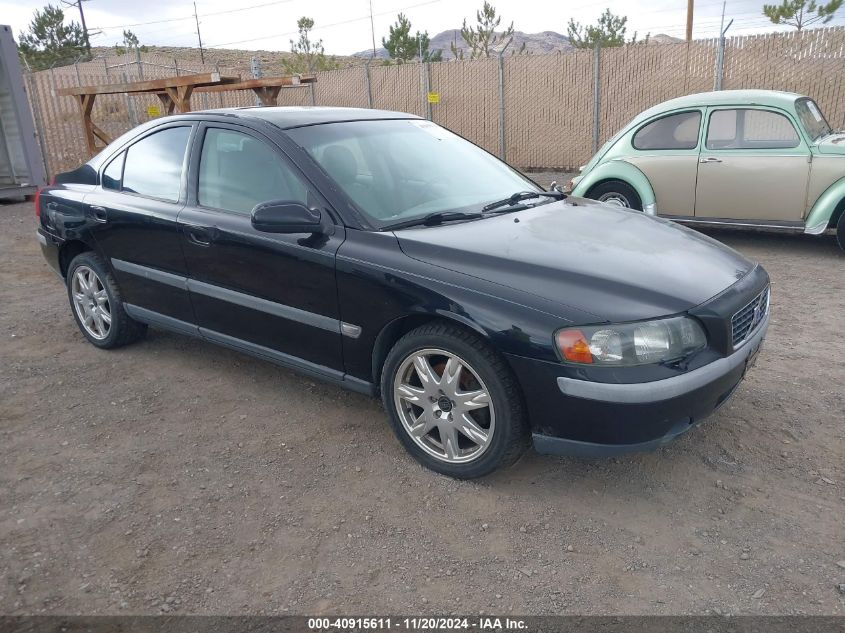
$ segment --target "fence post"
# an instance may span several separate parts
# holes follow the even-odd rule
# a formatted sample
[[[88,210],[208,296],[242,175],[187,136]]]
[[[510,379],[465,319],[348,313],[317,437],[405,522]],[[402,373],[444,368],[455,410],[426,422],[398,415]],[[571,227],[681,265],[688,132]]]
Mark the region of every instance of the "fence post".
[[[501,160],[506,162],[506,146],[505,123],[505,102],[504,79],[504,50],[498,52],[498,78],[499,100],[499,151]]]
[[[366,87],[367,97],[367,107],[371,109],[373,108],[373,101],[371,85],[370,70],[370,58],[364,63],[364,75]]]
[[[261,69],[260,62],[254,55],[251,59],[250,69],[253,78],[261,78],[263,74]],[[263,106],[261,100],[256,94],[255,103],[257,107]]]
[[[74,63],[75,72],[77,80],[77,85],[80,86],[82,85],[80,73],[79,69],[78,60]]]
[[[223,99],[222,92],[217,92],[219,107],[222,108],[223,106]],[[215,61],[215,71],[219,76],[220,72],[219,61]]]
[[[126,100],[129,114],[132,122],[133,127],[139,125],[139,122],[136,110],[134,106],[134,102],[131,98],[128,93],[125,93]],[[126,71],[124,69],[122,72],[123,82],[125,83],[129,83]]]
[[[428,94],[430,91],[430,85],[429,64],[421,61],[420,64],[420,69],[422,82],[423,98],[423,104],[427,119],[432,121],[432,109],[431,104],[428,99]]]
[[[141,60],[140,50],[137,46],[135,49],[136,62],[138,69],[138,73],[139,79],[144,80],[143,64]]]
[[[598,43],[594,48],[594,64],[593,107],[593,146],[592,150],[595,155],[599,148],[600,130],[600,77],[601,49]]]
[[[721,90],[723,78],[724,62],[725,39],[723,35],[719,39],[717,52],[715,73],[714,76],[714,85],[713,90],[717,91]]]
[[[316,107],[316,96],[315,91],[314,82],[309,83],[311,105]]]
[[[180,76],[180,70],[178,64],[178,60],[175,56],[173,59],[174,64],[175,74],[177,77]]]

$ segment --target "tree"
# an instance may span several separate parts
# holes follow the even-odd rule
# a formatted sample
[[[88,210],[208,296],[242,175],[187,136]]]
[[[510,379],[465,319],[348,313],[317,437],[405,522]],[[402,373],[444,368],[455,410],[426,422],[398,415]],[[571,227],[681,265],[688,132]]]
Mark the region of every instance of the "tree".
[[[121,45],[116,43],[114,46],[115,53],[118,55],[123,55],[129,50],[139,49],[143,51],[146,47],[140,46],[138,37],[130,30],[123,30],[123,44]]]
[[[36,10],[27,33],[20,33],[18,50],[24,64],[34,70],[46,69],[56,65],[70,64],[87,55],[84,33],[80,25],[72,21],[65,25],[63,10],[48,4],[42,11]]]
[[[288,72],[295,73],[302,73],[336,69],[340,64],[332,57],[327,57],[324,52],[322,40],[311,41],[310,32],[314,26],[314,19],[307,17],[301,17],[297,22],[299,37],[296,41],[290,40],[293,59],[288,59],[283,62]]]
[[[764,5],[763,14],[775,24],[782,24],[795,27],[799,32],[806,27],[816,23],[826,24],[832,20],[836,11],[841,8],[844,0],[831,0],[826,4],[817,4],[815,0],[783,0],[781,5]]]
[[[477,12],[477,25],[469,28],[464,18],[461,35],[469,48],[471,58],[483,57],[490,57],[491,53],[495,53],[496,49],[503,50],[510,44],[513,38],[514,29],[513,22],[502,33],[496,33],[496,28],[501,24],[501,17],[497,15],[496,10],[490,3],[485,0],[482,9]],[[458,49],[454,42],[451,46],[453,54],[456,58],[463,58],[463,51]]]
[[[410,61],[419,56],[423,62],[442,61],[442,50],[429,51],[430,40],[427,31],[421,34],[418,30],[414,36],[410,35],[411,23],[404,14],[399,13],[396,24],[389,28],[389,38],[382,38],[382,44],[387,51],[391,59],[401,64]]]
[[[627,16],[615,16],[608,8],[602,14],[595,26],[584,26],[570,18],[568,26],[568,39],[575,48],[593,48],[597,45],[601,47],[613,47],[625,45]],[[630,43],[636,43],[637,36],[635,32]]]

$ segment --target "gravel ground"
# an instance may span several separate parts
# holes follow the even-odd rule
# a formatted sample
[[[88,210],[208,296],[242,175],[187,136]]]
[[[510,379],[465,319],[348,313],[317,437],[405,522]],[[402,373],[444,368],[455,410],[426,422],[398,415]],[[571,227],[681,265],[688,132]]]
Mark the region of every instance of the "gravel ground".
[[[722,232],[712,234],[767,266],[773,281],[773,324],[758,363],[730,403],[706,423],[656,453],[593,461],[527,455],[516,466],[476,482],[457,482],[420,468],[392,436],[379,403],[209,344],[153,330],[143,343],[107,353],[87,344],[72,321],[64,290],[39,254],[30,203],[0,208],[0,614],[306,613],[484,613],[553,614],[845,613],[845,449],[843,421],[845,263],[832,238]]]

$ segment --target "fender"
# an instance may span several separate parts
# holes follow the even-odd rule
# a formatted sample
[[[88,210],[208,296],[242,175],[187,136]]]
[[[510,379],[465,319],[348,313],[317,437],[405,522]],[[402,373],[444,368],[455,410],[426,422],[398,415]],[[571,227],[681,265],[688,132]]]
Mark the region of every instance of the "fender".
[[[817,235],[822,233],[830,227],[832,215],[841,201],[845,198],[845,177],[834,183],[820,195],[813,205],[805,221],[805,226],[804,233]]]
[[[608,180],[621,180],[633,187],[639,196],[643,206],[643,212],[649,215],[657,215],[656,198],[650,183],[644,173],[632,164],[621,158],[617,158],[601,164],[591,170],[580,179],[573,189],[572,195],[576,196],[585,197],[589,190],[597,183]]]

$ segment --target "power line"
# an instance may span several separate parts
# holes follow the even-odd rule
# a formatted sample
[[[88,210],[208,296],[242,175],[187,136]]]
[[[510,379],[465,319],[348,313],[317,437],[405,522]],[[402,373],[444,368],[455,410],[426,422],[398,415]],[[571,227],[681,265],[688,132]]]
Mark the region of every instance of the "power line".
[[[248,39],[217,44],[210,45],[206,48],[214,48],[246,43],[293,35],[297,35],[298,31],[292,31],[285,33],[278,33],[271,35]],[[378,17],[415,8],[440,2],[440,0],[428,0],[428,1],[373,14]],[[333,27],[370,19],[370,14],[363,16],[324,25],[315,30],[323,29]]]
[[[178,21],[195,20],[196,16],[196,6],[194,14],[182,17],[169,18],[152,21],[97,27],[102,30],[111,30],[132,27],[152,25]],[[203,18],[245,11],[275,5],[289,3],[294,0],[273,0],[275,1],[265,3],[232,9],[213,12],[198,15]],[[70,4],[75,5],[76,1]]]

